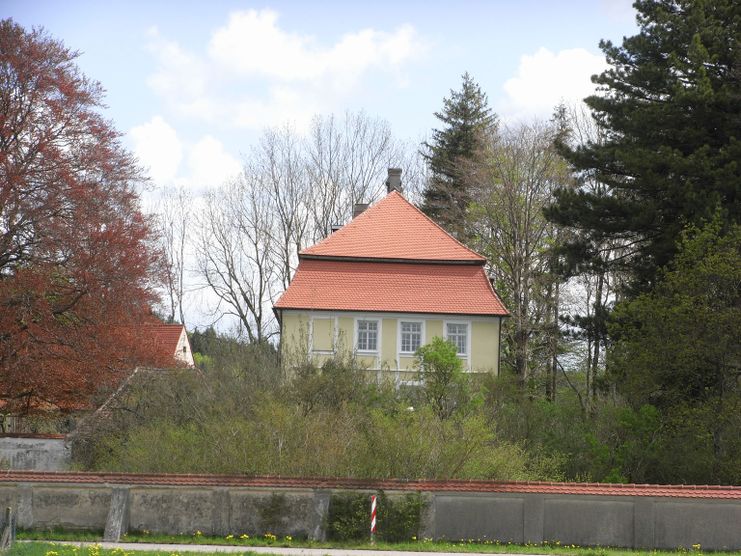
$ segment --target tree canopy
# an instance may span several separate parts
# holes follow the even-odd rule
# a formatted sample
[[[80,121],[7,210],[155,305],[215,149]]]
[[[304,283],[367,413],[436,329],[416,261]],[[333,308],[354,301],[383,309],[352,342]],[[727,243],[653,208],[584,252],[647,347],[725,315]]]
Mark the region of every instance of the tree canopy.
[[[140,341],[139,325],[150,320],[150,303],[154,301],[155,254],[149,247],[152,236],[149,223],[140,211],[135,186],[144,179],[134,159],[120,144],[118,132],[100,114],[103,90],[100,84],[85,77],[74,64],[77,54],[39,29],[28,31],[8,18],[0,22],[0,224],[0,395],[6,410],[27,410],[37,407],[72,407],[116,375],[116,371],[154,358],[154,345]]]
[[[639,0],[635,4],[640,33],[624,39],[621,47],[604,40],[600,45],[611,67],[592,80],[600,86],[599,92],[585,100],[605,134],[601,141],[570,148],[563,143],[561,150],[583,180],[595,179],[605,185],[601,189],[560,190],[555,204],[546,212],[553,221],[583,232],[567,248],[572,268],[604,260],[600,252],[605,240],[619,240],[626,253],[613,261],[629,274],[635,291],[646,291],[655,281],[657,271],[671,261],[676,251],[676,241],[683,227],[710,219],[719,205],[725,222],[738,222],[741,215],[741,52],[741,4],[733,0],[700,1],[682,0]]]
[[[462,77],[462,85],[459,91],[451,90],[450,97],[443,99],[443,111],[435,113],[435,117],[443,123],[445,127],[433,130],[431,142],[424,142],[422,155],[428,162],[431,173],[428,184],[423,193],[422,210],[435,221],[460,239],[465,237],[464,219],[470,199],[468,188],[462,177],[461,163],[472,160],[484,144],[485,135],[493,130],[496,124],[496,118],[488,106],[487,96],[469,74],[465,73]]]

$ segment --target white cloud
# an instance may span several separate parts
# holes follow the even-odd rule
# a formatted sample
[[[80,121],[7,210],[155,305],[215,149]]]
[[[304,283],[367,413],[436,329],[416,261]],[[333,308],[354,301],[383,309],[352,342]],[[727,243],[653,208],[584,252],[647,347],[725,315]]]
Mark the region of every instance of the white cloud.
[[[176,131],[160,116],[155,116],[149,121],[130,130],[130,136],[134,145],[133,150],[139,161],[147,170],[150,177],[156,185],[169,185],[175,180],[183,154],[183,148]]]
[[[129,136],[133,147],[133,151],[139,161],[147,170],[149,176],[156,187],[184,186],[190,188],[200,189],[219,185],[228,179],[238,174],[241,168],[239,161],[227,151],[222,143],[211,135],[205,135],[193,144],[184,144],[173,127],[168,124],[161,116],[155,116],[150,121],[130,129]]]
[[[507,96],[499,110],[505,117],[517,118],[527,115],[549,116],[560,101],[576,102],[595,92],[595,86],[591,81],[591,75],[601,73],[607,66],[603,56],[593,54],[582,48],[564,50],[554,53],[547,49],[540,47],[533,55],[522,55],[516,75],[505,82],[503,87]]]
[[[306,125],[314,113],[332,109],[334,103],[349,97],[375,72],[389,73],[400,87],[406,85],[403,70],[406,64],[425,51],[426,46],[412,26],[403,25],[389,32],[367,29],[347,33],[332,44],[322,44],[313,36],[289,31],[279,26],[279,15],[274,10],[250,10],[232,12],[226,24],[215,31],[202,53],[188,52],[175,42],[164,39],[155,28],[150,30],[150,48],[160,65],[147,81],[150,87],[181,115],[217,126],[255,128],[292,121],[300,128]]]
[[[188,180],[196,187],[206,187],[217,186],[238,174],[241,169],[240,163],[225,150],[222,142],[207,134],[190,149],[188,160],[189,173]]]

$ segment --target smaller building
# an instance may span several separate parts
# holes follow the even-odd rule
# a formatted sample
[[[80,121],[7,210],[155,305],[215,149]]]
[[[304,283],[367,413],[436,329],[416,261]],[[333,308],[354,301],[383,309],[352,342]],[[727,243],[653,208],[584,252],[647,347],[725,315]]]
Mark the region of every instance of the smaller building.
[[[151,333],[151,337],[158,351],[161,351],[162,358],[173,357],[178,362],[190,367],[194,367],[195,365],[191,348],[184,325],[180,324],[157,324],[153,325],[145,325],[145,330]]]
[[[485,269],[486,259],[456,240],[404,198],[399,189],[399,171],[389,173],[389,194],[319,243],[300,252],[298,268],[291,284],[274,306],[280,325],[282,355],[286,361],[305,354],[319,364],[338,354],[350,353],[370,370],[414,373],[415,351],[436,336],[453,341],[466,371],[498,373],[501,322],[509,314],[492,287]]]

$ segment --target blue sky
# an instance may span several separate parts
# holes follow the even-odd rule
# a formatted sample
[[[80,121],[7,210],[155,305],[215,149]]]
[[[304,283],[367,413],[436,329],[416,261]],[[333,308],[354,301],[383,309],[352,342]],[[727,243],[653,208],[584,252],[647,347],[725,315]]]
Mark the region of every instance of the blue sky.
[[[491,105],[505,121],[548,116],[557,99],[575,100],[590,92],[589,76],[605,65],[597,44],[602,37],[616,42],[637,31],[629,0],[442,2],[282,2],[256,3],[243,1],[177,2],[3,1],[0,12],[26,26],[43,26],[68,46],[83,53],[77,62],[88,76],[100,81],[107,90],[107,115],[125,135],[125,141],[149,169],[156,185],[218,183],[238,168],[241,154],[249,150],[264,127],[292,121],[299,130],[305,128],[313,114],[361,110],[389,121],[397,137],[416,141],[437,124],[433,115],[450,89],[459,87],[461,73],[468,70],[488,94]]]

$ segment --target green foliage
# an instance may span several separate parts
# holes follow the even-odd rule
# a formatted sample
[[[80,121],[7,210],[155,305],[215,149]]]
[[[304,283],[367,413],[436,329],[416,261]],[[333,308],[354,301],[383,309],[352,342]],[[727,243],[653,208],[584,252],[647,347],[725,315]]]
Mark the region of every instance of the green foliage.
[[[701,229],[690,229],[682,241],[675,264],[662,275],[660,282],[655,289],[617,307],[610,331],[616,342],[611,352],[610,372],[619,389],[636,405],[651,403],[663,409],[688,401],[707,401],[737,390],[738,363],[741,359],[741,346],[738,332],[741,327],[741,226],[736,226],[726,234],[722,233],[720,218]]]
[[[416,353],[416,365],[418,370],[419,378],[423,383],[422,390],[426,401],[433,409],[440,419],[444,419],[449,417],[466,402],[466,398],[470,397],[467,386],[467,380],[463,373],[463,365],[457,354],[457,349],[454,344],[439,337],[434,337],[430,343],[419,348]]]
[[[547,213],[552,220],[582,232],[566,252],[575,267],[601,261],[599,249],[605,238],[625,243],[627,253],[612,263],[630,275],[637,292],[651,288],[660,269],[670,263],[676,252],[675,242],[683,227],[710,219],[719,205],[724,223],[738,223],[741,216],[741,102],[741,81],[736,77],[741,54],[741,4],[735,0],[698,1],[680,0],[640,0],[634,4],[638,12],[639,34],[624,39],[621,47],[604,40],[600,45],[611,67],[594,79],[604,92],[586,99],[599,125],[605,130],[605,140],[562,150],[582,178],[595,177],[605,186],[596,190],[560,191],[557,204]]]
[[[460,92],[451,90],[450,97],[443,100],[443,110],[434,114],[445,126],[442,130],[433,129],[431,143],[423,143],[423,155],[429,164],[431,176],[424,192],[422,210],[438,223],[460,239],[464,237],[464,223],[467,207],[470,201],[470,195],[467,185],[461,178],[461,163],[472,158],[482,145],[484,137],[496,128],[496,118],[489,109],[486,95],[469,74],[464,73]]]
[[[391,542],[408,541],[419,536],[422,514],[425,509],[425,503],[419,493],[390,498],[381,490],[377,495],[377,540]],[[329,540],[343,541],[368,539],[370,534],[370,515],[371,495],[342,493],[331,495],[328,513],[327,534]]]

